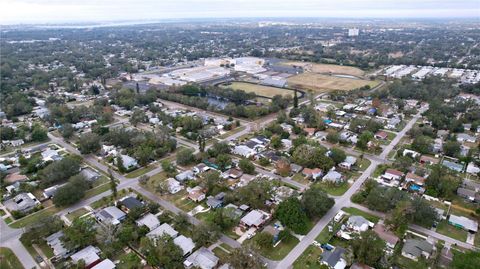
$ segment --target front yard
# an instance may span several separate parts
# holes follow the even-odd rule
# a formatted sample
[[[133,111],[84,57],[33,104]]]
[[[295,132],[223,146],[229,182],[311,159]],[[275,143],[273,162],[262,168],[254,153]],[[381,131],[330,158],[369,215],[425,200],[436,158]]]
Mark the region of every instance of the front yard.
[[[338,185],[330,184],[323,182],[319,183],[318,183],[327,193],[333,196],[339,196],[343,195],[350,187],[350,183],[349,185],[347,182],[344,182]]]
[[[295,262],[293,265],[293,269],[319,269],[321,268],[319,260],[320,256],[323,253],[322,249],[313,245],[310,245]]]
[[[259,253],[263,256],[269,259],[274,260],[280,260],[284,258],[299,242],[299,240],[295,237],[291,235],[290,235],[285,238],[275,247],[264,248],[260,248]],[[254,238],[250,239],[251,241],[255,240],[255,236]]]
[[[356,208],[350,207],[345,208],[345,207],[341,209],[341,210],[351,215],[354,215],[361,216],[374,223],[376,223],[381,219],[378,217],[373,215]]]
[[[460,228],[454,227],[455,226],[448,224],[447,220],[442,220],[437,226],[436,232],[463,242],[465,242],[467,238],[467,232],[464,230]]]
[[[11,249],[2,247],[0,249],[0,268],[5,269],[14,269],[23,268],[23,267],[19,260],[15,255]]]
[[[44,219],[57,213],[60,209],[54,206],[50,206],[50,207],[43,209],[28,215],[24,217],[9,224],[10,227],[15,228],[20,228],[25,227],[31,224],[37,223],[39,220]]]

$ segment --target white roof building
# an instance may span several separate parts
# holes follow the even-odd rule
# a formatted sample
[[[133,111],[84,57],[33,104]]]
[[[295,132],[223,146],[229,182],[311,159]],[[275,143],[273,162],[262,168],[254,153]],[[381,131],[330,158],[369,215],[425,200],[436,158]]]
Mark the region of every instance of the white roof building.
[[[150,213],[148,213],[141,218],[137,220],[136,221],[137,226],[145,226],[151,231],[160,226],[160,222],[156,216]]]

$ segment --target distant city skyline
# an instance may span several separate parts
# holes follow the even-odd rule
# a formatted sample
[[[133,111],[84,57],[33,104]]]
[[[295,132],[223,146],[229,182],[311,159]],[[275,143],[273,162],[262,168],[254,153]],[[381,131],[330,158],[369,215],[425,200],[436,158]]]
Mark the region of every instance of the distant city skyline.
[[[159,1],[151,0],[65,0],[0,0],[0,24],[84,22],[144,20],[180,19],[193,18],[258,18],[267,17],[271,18],[292,17],[349,18],[480,18],[480,0],[405,0],[401,1],[385,0],[343,0],[329,1],[295,0],[176,0],[163,0]]]

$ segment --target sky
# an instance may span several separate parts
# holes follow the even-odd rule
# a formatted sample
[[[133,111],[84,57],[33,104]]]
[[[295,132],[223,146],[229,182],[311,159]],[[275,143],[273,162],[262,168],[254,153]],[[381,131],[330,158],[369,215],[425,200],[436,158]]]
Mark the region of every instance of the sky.
[[[280,17],[357,18],[475,18],[480,19],[480,0],[327,0],[187,0],[0,0],[0,24],[60,23],[69,22],[124,21],[156,20],[169,19],[198,18],[265,18]]]

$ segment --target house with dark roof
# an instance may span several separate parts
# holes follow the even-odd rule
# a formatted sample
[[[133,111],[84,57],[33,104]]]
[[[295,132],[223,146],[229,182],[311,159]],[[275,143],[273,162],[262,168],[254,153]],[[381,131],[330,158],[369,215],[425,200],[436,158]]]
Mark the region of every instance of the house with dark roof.
[[[433,251],[434,246],[428,242],[424,240],[414,239],[407,239],[404,244],[401,252],[404,257],[417,261],[422,256],[428,259],[432,253]]]
[[[335,249],[331,250],[326,250],[321,254],[320,259],[320,263],[327,266],[332,269],[342,269],[346,268],[347,264],[344,258],[342,257],[346,250],[340,247],[336,247]]]
[[[127,213],[134,209],[139,208],[143,208],[144,206],[144,205],[141,201],[134,197],[128,196],[119,200],[121,207]]]

